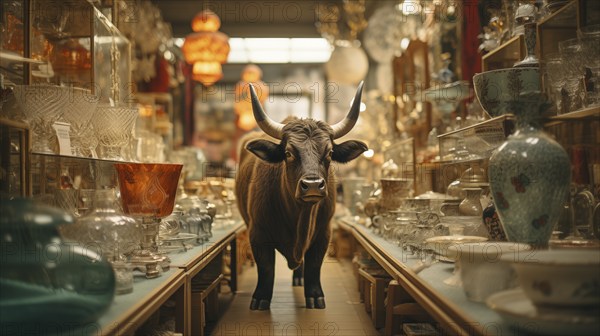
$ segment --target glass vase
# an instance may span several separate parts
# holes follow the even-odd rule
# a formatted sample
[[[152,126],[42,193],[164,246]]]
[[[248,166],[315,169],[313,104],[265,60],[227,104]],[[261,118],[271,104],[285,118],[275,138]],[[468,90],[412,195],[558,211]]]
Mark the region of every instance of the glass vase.
[[[128,279],[127,273],[131,271],[131,267],[127,267],[128,256],[136,250],[140,248],[139,242],[142,236],[141,226],[136,220],[121,213],[116,202],[116,196],[113,189],[105,189],[103,190],[96,190],[94,198],[94,208],[86,215],[78,219],[75,225],[78,229],[75,237],[65,233],[67,237],[78,241],[88,247],[102,253],[112,265],[117,275],[116,282],[117,294],[125,294],[134,290]]]

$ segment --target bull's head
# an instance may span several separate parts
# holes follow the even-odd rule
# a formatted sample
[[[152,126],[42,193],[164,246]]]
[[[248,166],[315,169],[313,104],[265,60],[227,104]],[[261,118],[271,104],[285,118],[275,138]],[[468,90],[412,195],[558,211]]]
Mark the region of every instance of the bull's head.
[[[279,144],[268,140],[262,139],[251,141],[245,147],[260,159],[272,163],[284,163],[285,167],[288,191],[293,194],[296,200],[311,203],[317,202],[328,195],[328,180],[331,161],[345,163],[354,159],[367,150],[367,146],[362,142],[352,140],[337,144],[333,141],[347,134],[357,122],[362,94],[363,82],[359,86],[350,110],[345,118],[336,124],[331,126],[324,122],[311,119],[300,119],[294,118],[284,124],[273,121],[265,114],[251,84],[250,89],[254,116],[260,128],[267,134],[274,138],[281,140]]]

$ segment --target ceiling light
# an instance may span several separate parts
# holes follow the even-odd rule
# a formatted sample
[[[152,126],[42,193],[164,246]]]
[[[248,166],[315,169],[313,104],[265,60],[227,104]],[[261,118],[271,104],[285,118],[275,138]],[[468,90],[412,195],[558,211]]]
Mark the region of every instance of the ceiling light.
[[[230,38],[231,51],[228,59],[228,63],[256,63],[260,64],[279,63],[323,63],[327,61],[331,54],[331,47],[326,39],[318,38]]]

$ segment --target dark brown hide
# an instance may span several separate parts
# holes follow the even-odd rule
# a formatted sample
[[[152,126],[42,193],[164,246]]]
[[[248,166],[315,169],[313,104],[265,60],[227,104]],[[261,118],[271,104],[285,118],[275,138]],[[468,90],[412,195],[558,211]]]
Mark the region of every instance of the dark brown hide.
[[[327,157],[333,146],[330,126],[320,121],[295,119],[284,126],[284,137],[279,145],[285,154],[286,149],[294,156],[292,164],[289,159],[276,163],[269,163],[242,149],[236,187],[237,200],[241,215],[249,227],[250,237],[253,241],[271,245],[285,256],[291,269],[298,267],[302,262],[303,257],[316,234],[325,236],[329,241],[329,223],[335,209],[335,175]],[[297,198],[297,184],[299,177],[308,175],[325,177],[327,185],[327,195],[317,203],[306,203]],[[244,149],[251,141],[259,138],[268,139],[268,137],[254,134],[244,139],[242,145]],[[247,183],[239,183],[239,181],[250,181]]]
[[[274,138],[252,135],[243,140],[239,168],[236,181],[236,194],[240,213],[248,226],[251,246],[257,267],[258,281],[249,308],[253,310],[269,309],[273,292],[275,263],[275,249],[281,252],[290,268],[294,270],[293,285],[301,285],[304,279],[304,290],[307,308],[325,308],[325,301],[320,279],[320,271],[330,238],[330,222],[335,209],[335,179],[332,161],[344,163],[353,159],[368,149],[364,143],[350,140],[339,144],[333,143],[335,139],[348,133],[357,121],[362,91],[361,82],[351,108],[345,119],[332,126],[320,121],[291,118],[285,123],[274,122],[264,112],[251,85],[254,118],[263,131]]]

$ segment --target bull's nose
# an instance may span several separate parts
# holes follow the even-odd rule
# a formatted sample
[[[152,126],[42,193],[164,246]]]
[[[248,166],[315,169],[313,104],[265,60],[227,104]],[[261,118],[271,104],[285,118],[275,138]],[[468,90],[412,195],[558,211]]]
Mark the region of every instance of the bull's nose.
[[[326,184],[324,178],[305,178],[300,180],[300,185],[301,197],[324,197],[326,194]]]

